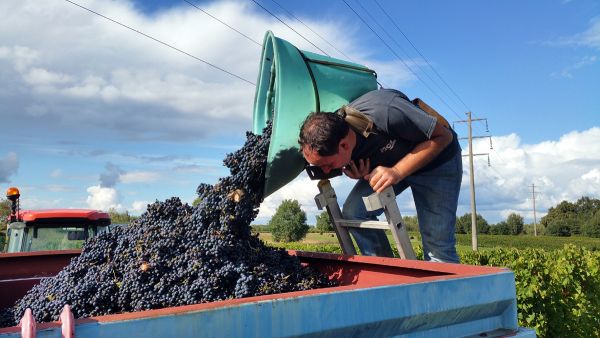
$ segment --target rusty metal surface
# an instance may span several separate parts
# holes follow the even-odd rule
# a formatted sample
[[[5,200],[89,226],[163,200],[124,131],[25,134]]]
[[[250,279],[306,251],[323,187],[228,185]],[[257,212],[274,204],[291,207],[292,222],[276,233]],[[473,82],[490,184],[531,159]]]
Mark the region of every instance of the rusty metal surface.
[[[47,277],[51,277],[55,275],[70,262],[73,257],[78,256],[81,250],[60,250],[58,251],[44,251],[20,253],[6,253],[0,254],[0,307],[4,307],[11,306],[29,290],[43,278]]]

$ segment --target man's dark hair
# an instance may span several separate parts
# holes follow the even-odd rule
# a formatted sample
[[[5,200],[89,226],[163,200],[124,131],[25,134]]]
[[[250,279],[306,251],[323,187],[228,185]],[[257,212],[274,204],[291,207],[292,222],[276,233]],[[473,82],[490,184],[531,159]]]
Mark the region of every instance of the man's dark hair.
[[[302,124],[298,141],[302,150],[305,146],[323,156],[329,156],[337,154],[340,141],[348,134],[350,127],[343,117],[335,113],[325,112],[314,112],[309,114]]]

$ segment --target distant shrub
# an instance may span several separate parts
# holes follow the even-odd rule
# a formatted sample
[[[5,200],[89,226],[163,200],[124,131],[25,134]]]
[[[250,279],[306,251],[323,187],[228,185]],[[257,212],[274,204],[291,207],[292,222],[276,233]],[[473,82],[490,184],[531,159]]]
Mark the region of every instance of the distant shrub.
[[[306,223],[306,214],[301,209],[299,202],[295,200],[284,200],[277,209],[271,220],[268,224],[272,232],[273,240],[277,242],[287,242],[298,241],[305,237],[310,227]]]
[[[322,213],[316,216],[316,229],[321,233],[334,231],[333,226],[327,211],[323,211]]]

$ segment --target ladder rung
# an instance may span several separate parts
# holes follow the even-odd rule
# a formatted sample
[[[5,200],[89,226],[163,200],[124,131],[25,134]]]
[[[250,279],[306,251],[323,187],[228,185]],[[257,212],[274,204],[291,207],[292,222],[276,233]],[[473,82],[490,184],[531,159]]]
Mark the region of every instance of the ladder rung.
[[[341,220],[336,220],[336,224],[340,226],[349,227],[362,228],[377,229],[390,230],[390,224],[386,222],[376,221],[367,221],[353,220],[339,219]]]

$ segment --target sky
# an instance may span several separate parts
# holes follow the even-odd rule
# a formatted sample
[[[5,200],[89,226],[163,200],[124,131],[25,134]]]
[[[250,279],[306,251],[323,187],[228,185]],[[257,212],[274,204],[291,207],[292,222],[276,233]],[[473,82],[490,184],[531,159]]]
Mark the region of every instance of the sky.
[[[420,1],[364,0],[300,1],[271,0],[205,1],[52,0],[46,1],[5,0],[0,2],[0,127],[0,187],[17,186],[21,191],[21,208],[77,208],[114,209],[140,215],[149,203],[175,196],[191,204],[198,183],[213,183],[228,173],[221,160],[244,144],[245,132],[252,129],[252,114],[263,36],[269,30],[303,50],[356,62],[377,71],[379,82],[386,87],[399,89],[411,98],[420,97],[441,112],[453,124],[460,137],[467,137],[466,112],[473,112],[473,136],[473,153],[486,154],[473,158],[477,210],[489,223],[498,223],[514,212],[522,215],[527,223],[533,222],[533,195],[535,200],[538,221],[553,206],[564,200],[573,202],[583,196],[600,199],[600,3],[596,0]],[[266,224],[283,199],[297,199],[307,214],[307,222],[314,225],[318,212],[313,198],[319,191],[305,173],[264,200],[255,224]],[[470,212],[469,167],[465,156],[458,215]],[[409,190],[397,198],[402,215],[415,216],[416,212]],[[342,204],[353,182],[348,177],[331,180]],[[464,155],[469,145],[461,140]]]

